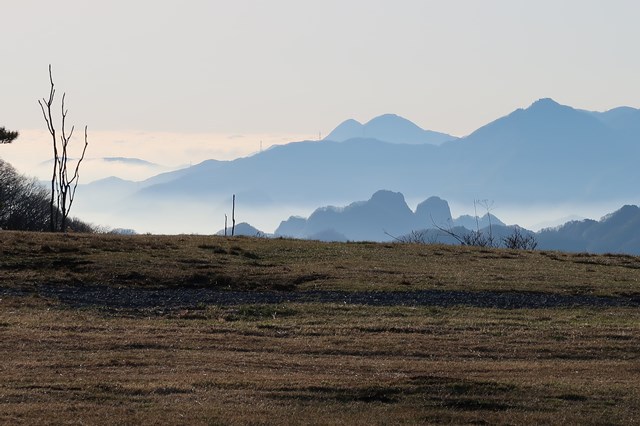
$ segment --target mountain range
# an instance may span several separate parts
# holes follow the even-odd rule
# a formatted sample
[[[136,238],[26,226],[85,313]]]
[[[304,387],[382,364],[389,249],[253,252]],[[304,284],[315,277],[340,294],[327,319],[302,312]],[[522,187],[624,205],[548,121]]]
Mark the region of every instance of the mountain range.
[[[565,251],[599,253],[622,253],[640,255],[640,208],[635,205],[626,205],[618,210],[605,216],[598,221],[592,220],[572,221],[555,228],[542,230],[538,234],[539,248]]]
[[[263,211],[294,206],[345,205],[356,199],[366,199],[381,188],[402,192],[409,199],[422,199],[430,193],[451,201],[466,204],[476,199],[490,199],[501,205],[614,203],[618,205],[635,203],[640,193],[637,183],[640,177],[637,159],[640,152],[640,110],[624,107],[604,112],[589,112],[561,105],[550,99],[541,99],[525,109],[519,109],[482,127],[466,137],[456,138],[443,134],[430,142],[418,135],[432,135],[400,117],[388,114],[363,125],[351,120],[341,124],[322,141],[302,141],[274,147],[251,156],[229,161],[209,160],[188,168],[162,174],[141,182],[129,182],[113,179],[95,182],[78,189],[77,202],[100,212],[135,213],[141,224],[157,216],[168,222],[179,215],[186,225],[178,232],[204,232],[187,226],[197,221],[188,217],[198,209],[189,207],[194,202],[207,211],[199,211],[202,217],[209,217],[228,204],[227,199],[234,193],[245,209],[258,215]],[[398,137],[392,138],[390,129],[398,129]],[[265,228],[251,217],[250,222]]]
[[[489,213],[478,219],[465,215],[453,220],[448,202],[436,196],[430,197],[417,205],[415,212],[410,209],[401,193],[384,190],[379,190],[369,200],[352,203],[345,207],[328,206],[316,209],[307,219],[294,216],[281,223],[275,232],[276,236],[310,239],[338,241],[388,241],[412,231],[430,228],[464,226],[469,229],[482,228],[489,225]],[[492,214],[490,219],[494,225],[505,225]]]
[[[504,239],[513,235],[516,228],[524,236],[529,236],[537,242],[537,249],[595,253],[620,253],[640,255],[640,206],[626,205],[614,212],[606,215],[599,220],[586,219],[569,221],[563,225],[534,232],[515,225],[508,225],[486,210],[478,212],[478,216],[464,215],[452,219],[449,203],[438,197],[430,197],[418,205],[414,211],[410,209],[401,193],[381,190],[373,194],[369,200],[355,202],[343,207],[326,206],[316,209],[309,217],[293,216],[281,222],[274,234],[267,234],[246,223],[239,223],[235,229],[235,235],[295,238],[324,241],[365,241],[388,242],[398,241],[451,244],[460,244],[460,238],[472,232],[478,232],[485,236],[492,236],[495,245],[504,247]],[[216,234],[224,235],[224,228]],[[226,234],[232,234],[229,227]]]
[[[447,202],[437,197],[431,197],[418,205],[415,212],[410,209],[401,193],[389,191],[377,191],[368,201],[354,202],[343,208],[331,206],[317,209],[306,219],[299,217],[292,217],[282,222],[275,232],[275,236],[316,239],[326,239],[322,235],[333,235],[341,240],[370,241],[384,241],[390,239],[390,235],[401,235],[414,229],[421,229],[433,223],[445,225],[451,221],[451,213]]]
[[[371,139],[356,138],[345,141],[299,142],[276,147],[258,154],[228,162],[202,163],[173,175],[175,179],[141,189],[141,198],[158,196],[197,198],[233,193],[253,203],[288,203],[308,199],[316,202],[333,201],[344,202],[363,197],[385,187],[401,191],[411,198],[430,193],[457,200],[488,198],[502,202],[545,201],[555,202],[560,200],[591,201],[615,196],[620,197],[639,194],[636,184],[640,171],[636,163],[640,149],[640,134],[634,138],[627,135],[631,126],[612,127],[609,123],[611,116],[607,114],[594,115],[558,104],[551,100],[545,99],[493,122],[466,137],[435,146],[428,144],[400,144]]]
[[[292,217],[282,222],[275,232],[275,236],[327,241],[375,241],[379,242],[415,240],[415,236],[419,236],[421,242],[460,244],[451,234],[462,236],[471,231],[478,231],[493,236],[497,244],[514,232],[514,226],[509,226],[487,211],[481,217],[466,215],[453,219],[447,201],[437,197],[431,197],[418,205],[414,212],[410,209],[401,193],[382,190],[376,192],[369,200],[352,203],[345,207],[324,207],[316,209],[308,218]],[[589,219],[572,221],[560,226],[535,232],[519,228],[521,233],[535,237],[539,249],[597,253],[623,253],[640,255],[640,207],[626,204],[620,209],[603,217],[598,221]],[[250,227],[246,235],[255,235],[260,232]]]

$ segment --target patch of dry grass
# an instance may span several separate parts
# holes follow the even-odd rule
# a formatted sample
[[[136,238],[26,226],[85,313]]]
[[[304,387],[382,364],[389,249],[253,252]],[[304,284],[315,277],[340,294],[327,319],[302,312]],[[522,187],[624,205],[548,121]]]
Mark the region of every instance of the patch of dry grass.
[[[0,282],[4,286],[29,286],[47,283],[76,284],[104,284],[122,286],[203,286],[235,290],[268,289],[284,290],[311,289],[358,291],[416,290],[425,289],[460,290],[537,291],[576,294],[615,295],[640,295],[640,258],[621,255],[568,254],[557,252],[532,252],[433,245],[354,243],[325,243],[281,239],[229,238],[209,236],[129,236],[0,232]]]
[[[6,298],[0,302],[0,376],[0,423],[84,423],[285,424],[491,423],[598,424],[630,424],[638,421],[640,314],[637,309],[500,310],[469,308],[382,308],[342,305],[312,305],[210,307],[163,316],[118,316],[98,310],[72,310],[38,298]]]

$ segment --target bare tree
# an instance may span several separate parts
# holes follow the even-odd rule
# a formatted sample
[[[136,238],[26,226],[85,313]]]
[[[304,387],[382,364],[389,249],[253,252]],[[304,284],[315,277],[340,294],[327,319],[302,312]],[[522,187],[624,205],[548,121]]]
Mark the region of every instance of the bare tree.
[[[474,200],[474,211],[476,226],[476,230],[467,230],[463,228],[464,232],[457,231],[449,224],[448,228],[436,224],[432,217],[432,222],[434,227],[448,236],[458,241],[461,245],[481,247],[497,247],[497,244],[493,235],[493,230],[491,218],[491,211],[493,203],[487,200]],[[480,227],[480,218],[478,214],[478,205],[482,206],[486,211],[489,223],[488,229],[488,233],[483,232]]]
[[[534,235],[529,233],[523,233],[519,226],[515,226],[512,233],[508,236],[503,238],[502,241],[505,247],[510,249],[527,250],[535,250],[538,244],[536,239]]]
[[[487,234],[479,230],[475,230],[467,233],[462,236],[462,238],[464,245],[480,247],[495,247],[494,239],[491,233]]]
[[[7,144],[13,142],[19,135],[20,134],[16,131],[11,131],[7,130],[3,127],[0,127],[0,144]]]
[[[421,230],[413,230],[408,234],[403,235],[399,237],[394,236],[388,232],[383,230],[384,234],[390,237],[395,241],[399,243],[418,244],[433,244],[437,243],[437,235],[430,235],[429,230],[425,229]]]
[[[69,153],[68,146],[74,131],[74,125],[68,133],[65,128],[68,111],[65,107],[65,101],[66,93],[63,93],[61,104],[61,132],[58,140],[53,117],[52,108],[55,96],[55,87],[52,76],[51,64],[49,66],[50,91],[48,100],[44,98],[38,101],[52,139],[53,157],[53,169],[51,181],[50,215],[51,231],[67,231],[69,213],[74,200],[79,178],[79,169],[85,155],[88,144],[87,131],[87,125],[84,130],[84,145],[81,156],[77,161],[72,174],[69,174]]]
[[[466,245],[484,247],[495,247],[496,245],[494,240],[492,223],[491,218],[491,212],[493,205],[493,201],[486,200],[474,200],[474,210],[476,225],[476,230],[466,234],[463,238]],[[480,219],[477,211],[478,205],[482,206],[485,209],[489,224],[488,230],[488,234],[483,233],[480,229]]]

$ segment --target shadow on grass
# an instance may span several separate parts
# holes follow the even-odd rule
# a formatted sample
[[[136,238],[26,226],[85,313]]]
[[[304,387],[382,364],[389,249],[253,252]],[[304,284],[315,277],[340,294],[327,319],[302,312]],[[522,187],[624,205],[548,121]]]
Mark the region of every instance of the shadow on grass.
[[[380,385],[348,388],[336,386],[280,387],[269,395],[272,399],[280,399],[319,402],[333,401],[341,403],[393,404],[418,400],[422,403],[434,407],[453,408],[458,410],[473,411],[501,411],[517,409],[518,405],[504,401],[517,401],[520,393],[516,386],[494,382],[488,382],[433,376],[416,376],[403,383],[397,383],[386,386]]]

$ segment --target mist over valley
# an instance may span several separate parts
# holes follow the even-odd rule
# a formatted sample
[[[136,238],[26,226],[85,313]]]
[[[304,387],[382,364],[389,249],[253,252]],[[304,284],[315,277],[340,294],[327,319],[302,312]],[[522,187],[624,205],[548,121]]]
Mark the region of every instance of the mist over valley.
[[[292,216],[308,217],[318,208],[324,206],[347,206],[358,200],[367,200],[379,190],[400,192],[413,208],[429,197],[439,197],[451,204],[455,216],[474,215],[474,199],[491,202],[492,213],[511,225],[518,225],[535,231],[564,223],[562,219],[599,219],[625,205],[637,204],[640,169],[635,165],[640,149],[639,110],[626,107],[603,112],[589,112],[558,104],[550,99],[542,99],[525,108],[519,109],[484,126],[462,138],[424,130],[401,117],[389,113],[363,124],[348,119],[322,140],[309,140],[272,146],[252,155],[224,161],[212,159],[187,167],[154,175],[148,179],[133,181],[112,177],[80,185],[74,213],[95,223],[153,233],[214,233],[224,227],[224,214],[230,218],[232,193],[236,195],[236,218],[268,234],[275,233],[281,222]],[[112,160],[120,165],[129,162],[132,167],[149,166],[145,161],[120,158]],[[411,222],[411,228],[428,227],[430,222],[423,218],[421,223]],[[399,217],[398,226],[405,221]]]

